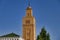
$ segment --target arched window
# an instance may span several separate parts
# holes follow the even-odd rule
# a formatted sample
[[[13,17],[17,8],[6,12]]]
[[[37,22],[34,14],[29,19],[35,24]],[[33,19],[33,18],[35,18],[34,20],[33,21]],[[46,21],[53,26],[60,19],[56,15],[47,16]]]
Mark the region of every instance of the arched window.
[[[29,17],[29,12],[28,15]]]
[[[26,39],[29,40],[31,39]]]
[[[19,40],[18,38],[17,40]]]
[[[26,24],[30,24],[30,20],[26,20]]]

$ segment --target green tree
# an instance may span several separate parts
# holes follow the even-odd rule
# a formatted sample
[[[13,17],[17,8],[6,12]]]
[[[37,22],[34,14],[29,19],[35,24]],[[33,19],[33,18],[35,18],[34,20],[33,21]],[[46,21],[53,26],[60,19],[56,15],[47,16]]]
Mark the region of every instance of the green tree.
[[[47,40],[50,40],[50,36],[48,32],[47,35]]]
[[[38,34],[37,39],[38,40],[40,40],[40,36]]]
[[[47,34],[47,31],[46,31],[44,26],[41,30],[40,34],[37,36],[37,40],[50,40],[50,36],[48,32]]]

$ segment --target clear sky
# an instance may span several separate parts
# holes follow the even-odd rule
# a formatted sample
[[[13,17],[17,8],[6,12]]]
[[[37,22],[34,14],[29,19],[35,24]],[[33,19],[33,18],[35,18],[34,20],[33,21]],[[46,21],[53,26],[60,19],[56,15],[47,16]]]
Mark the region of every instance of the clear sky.
[[[60,40],[60,0],[30,0],[31,2],[31,6],[33,10],[33,15],[35,16],[36,20],[36,35],[38,35],[41,30],[42,26],[45,26],[46,30],[50,33],[51,40]],[[22,19],[25,15],[27,13],[25,13],[27,5],[28,5],[28,0],[0,0],[0,35],[8,34],[9,33],[13,32],[17,34],[22,35]]]

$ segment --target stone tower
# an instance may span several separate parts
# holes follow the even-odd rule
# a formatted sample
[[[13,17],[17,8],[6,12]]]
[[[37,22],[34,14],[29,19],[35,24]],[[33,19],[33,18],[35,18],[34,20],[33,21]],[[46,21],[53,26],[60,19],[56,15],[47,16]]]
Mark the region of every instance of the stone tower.
[[[32,14],[32,9],[30,5],[30,3],[29,1],[28,7],[26,9],[26,14],[24,18],[23,16],[22,27],[22,36],[24,39],[25,40],[36,40],[36,31],[35,27],[36,23],[35,25],[35,19]]]

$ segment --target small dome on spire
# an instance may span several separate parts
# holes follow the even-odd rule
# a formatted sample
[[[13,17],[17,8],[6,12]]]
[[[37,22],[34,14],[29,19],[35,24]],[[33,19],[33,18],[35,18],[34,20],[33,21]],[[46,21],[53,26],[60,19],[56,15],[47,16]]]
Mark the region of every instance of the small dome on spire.
[[[28,10],[32,9],[30,5],[30,0],[28,2],[28,6],[26,10]]]
[[[32,9],[31,6],[28,6],[26,10],[28,10]]]

